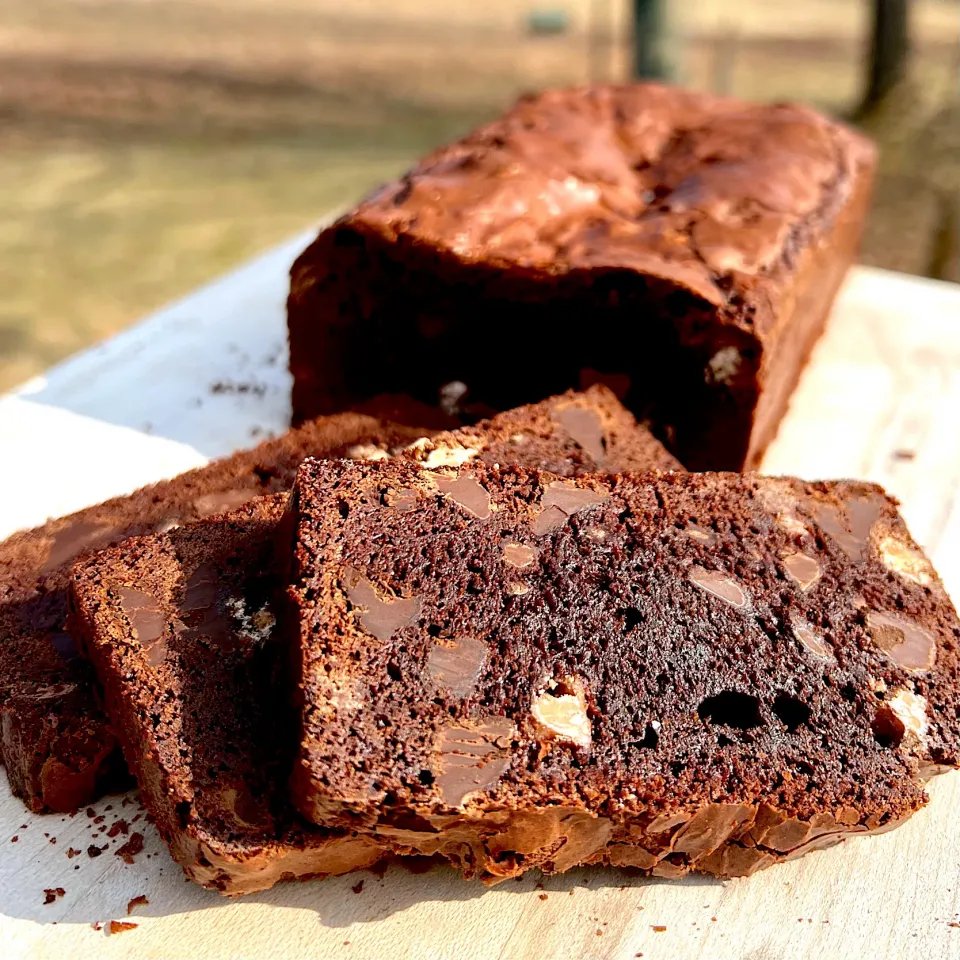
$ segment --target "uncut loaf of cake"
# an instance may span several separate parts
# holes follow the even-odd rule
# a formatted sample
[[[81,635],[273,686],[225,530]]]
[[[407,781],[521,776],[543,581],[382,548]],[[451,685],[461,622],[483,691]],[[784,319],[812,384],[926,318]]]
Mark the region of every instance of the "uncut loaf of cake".
[[[106,706],[143,797],[173,855],[192,879],[231,895],[265,889],[279,880],[336,874],[369,865],[390,851],[380,840],[348,830],[304,826],[285,799],[289,763],[281,745],[295,741],[282,726],[289,692],[277,682],[276,595],[285,585],[286,556],[274,557],[282,497],[256,499],[231,514],[127,542],[78,564],[74,586],[74,626],[102,682]],[[457,463],[465,457],[504,463],[512,456],[534,466],[540,459],[570,477],[598,468],[597,456],[616,470],[680,467],[602,388],[583,395],[567,395],[505,414],[465,431],[437,434],[433,444],[419,442],[404,455]],[[379,458],[382,448],[350,449],[353,455]],[[280,539],[286,555],[289,537]]]
[[[77,655],[77,649],[66,623],[69,574],[75,559],[130,537],[164,530],[234,508],[259,495],[290,489],[298,466],[305,457],[363,455],[399,449],[429,431],[386,422],[377,417],[350,413],[316,420],[282,436],[174,478],[16,534],[0,543],[0,761],[4,763],[11,788],[33,812],[74,810],[127,777],[112,731],[95,695],[92,671]],[[408,404],[410,415],[419,415],[422,405]]]
[[[405,175],[377,191],[323,232],[292,266],[288,319],[295,419],[330,412],[381,389],[401,390],[431,403],[451,381],[465,385],[471,402],[500,409],[597,381],[610,383],[633,411],[654,422],[655,432],[690,470],[755,468],[774,435],[844,274],[856,254],[876,161],[874,148],[862,136],[802,105],[754,103],[646,84],[556,90],[523,99],[503,117],[430,154]]]
[[[693,870],[737,877],[844,839],[893,827],[926,803],[924,781],[957,761],[960,726],[957,711],[960,624],[937,576],[880,487],[849,481],[818,483],[731,474],[593,475],[570,480],[536,470],[476,466],[438,472],[396,461],[375,464],[305,462],[290,500],[296,531],[290,598],[297,608],[302,739],[291,782],[293,801],[307,819],[327,827],[358,831],[401,853],[442,854],[466,873],[493,882],[537,867],[550,873],[590,862],[629,865],[669,878]]]

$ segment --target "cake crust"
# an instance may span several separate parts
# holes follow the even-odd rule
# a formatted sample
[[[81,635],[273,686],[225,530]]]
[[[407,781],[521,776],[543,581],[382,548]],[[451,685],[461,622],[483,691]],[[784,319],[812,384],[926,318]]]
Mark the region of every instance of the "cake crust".
[[[877,157],[866,138],[802,105],[760,104],[649,84],[553,90],[523,99],[503,117],[430,154],[406,175],[380,189],[319,235],[292,267],[288,312],[294,417],[312,416],[383,388],[413,391],[432,403],[448,381],[465,383],[472,400],[502,409],[599,380],[614,386],[633,411],[652,420],[658,435],[690,470],[755,468],[776,430],[797,379],[823,327],[837,287],[856,253]],[[503,357],[528,358],[521,375]]]

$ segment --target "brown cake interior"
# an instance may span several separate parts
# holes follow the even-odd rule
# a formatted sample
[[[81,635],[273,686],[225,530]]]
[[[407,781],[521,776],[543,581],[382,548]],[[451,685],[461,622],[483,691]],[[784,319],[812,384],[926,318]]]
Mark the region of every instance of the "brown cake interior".
[[[706,803],[749,807],[752,826],[760,804],[804,825],[826,815],[840,831],[874,829],[896,822],[925,803],[923,781],[936,766],[957,763],[957,619],[948,597],[886,497],[878,487],[850,482],[817,484],[734,475],[586,477],[572,483],[533,471],[474,468],[445,476],[398,465],[308,464],[302,469],[294,500],[298,534],[293,598],[299,607],[303,709],[302,753],[292,781],[297,806],[315,822],[359,825],[407,850],[444,847],[443,831],[500,811],[541,811],[555,807],[609,820],[615,833],[674,813],[690,818]],[[505,875],[535,864],[505,852],[496,868],[471,848],[469,870]],[[545,710],[574,711],[563,737],[537,716],[537,703]],[[681,857],[676,868],[702,865]]]

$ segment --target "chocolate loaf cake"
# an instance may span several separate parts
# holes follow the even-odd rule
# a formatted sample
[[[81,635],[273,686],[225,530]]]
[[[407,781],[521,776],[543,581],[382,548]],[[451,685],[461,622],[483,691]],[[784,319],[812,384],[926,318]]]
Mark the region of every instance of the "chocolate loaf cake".
[[[774,434],[846,270],[855,256],[869,198],[876,151],[862,136],[802,105],[758,104],[655,85],[586,87],[526,97],[500,119],[431,154],[406,175],[376,192],[322,233],[292,266],[288,320],[295,420],[338,409],[381,389],[399,390],[433,403],[448,382],[466,385],[471,402],[501,409],[602,380],[614,387],[690,470],[755,468]],[[520,371],[503,357],[523,357]]]
[[[79,657],[66,623],[68,574],[75,559],[132,536],[164,530],[234,508],[258,495],[290,489],[300,462],[307,456],[335,456],[395,450],[423,435],[424,430],[385,422],[373,416],[345,414],[311,422],[281,437],[177,477],[14,535],[0,544],[0,754],[12,789],[32,811],[66,811],[75,809],[127,777],[112,733],[95,696],[92,670]]]
[[[253,501],[232,514],[137,539],[95,556],[77,565],[74,587],[76,629],[102,681],[107,708],[146,804],[177,861],[194,880],[232,895],[263,889],[282,879],[334,874],[368,865],[386,853],[385,844],[349,831],[304,826],[285,800],[286,771],[281,718],[289,696],[272,681],[277,659],[273,623],[278,612],[274,600],[288,562],[272,554],[282,504],[274,497]],[[606,391],[597,388],[584,395],[567,395],[502,415],[466,431],[438,434],[436,446],[417,443],[406,455],[455,461],[468,444],[473,458],[544,457],[570,477],[596,467],[595,455],[617,469],[679,467]],[[385,454],[380,447],[353,446],[350,454],[374,460]]]
[[[292,776],[292,798],[305,817],[324,826],[362,832],[400,853],[442,854],[465,872],[493,882],[536,867],[549,872],[589,863],[629,865],[669,878],[693,870],[736,877],[844,839],[894,826],[926,803],[925,779],[958,761],[958,651],[960,624],[940,581],[881,488],[852,481],[821,483],[728,474],[595,475],[567,481],[533,469],[464,467],[454,479],[398,461],[374,464],[305,462],[290,500],[297,537],[290,595],[299,612],[299,683],[303,699],[300,755]]]

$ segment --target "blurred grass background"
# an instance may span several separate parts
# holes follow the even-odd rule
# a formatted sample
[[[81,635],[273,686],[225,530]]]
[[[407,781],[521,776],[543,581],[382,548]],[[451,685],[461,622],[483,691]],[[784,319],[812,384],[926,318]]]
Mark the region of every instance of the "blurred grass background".
[[[493,115],[524,89],[626,77],[630,45],[626,0],[486,0],[482,5],[459,0],[356,0],[349,6],[330,0],[5,0],[0,7],[0,312],[0,390],[14,385],[59,359],[117,330],[341,206],[409,164],[418,154]],[[960,110],[958,106],[960,0],[913,0],[913,58],[908,79],[863,123],[883,147],[882,178],[864,247],[865,262],[960,281],[956,273],[957,204],[960,199]],[[681,81],[695,87],[762,99],[803,99],[842,115],[855,109],[862,86],[869,3],[858,0],[689,0],[671,7],[672,46]],[[565,31],[539,37],[530,30],[530,15],[563,13]]]

